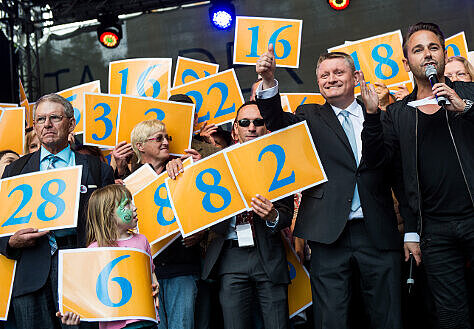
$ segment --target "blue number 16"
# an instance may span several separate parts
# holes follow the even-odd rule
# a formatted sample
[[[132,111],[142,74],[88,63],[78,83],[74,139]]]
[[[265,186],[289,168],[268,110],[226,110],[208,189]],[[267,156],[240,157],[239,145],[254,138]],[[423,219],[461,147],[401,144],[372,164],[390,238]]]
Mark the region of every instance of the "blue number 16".
[[[270,37],[268,44],[273,44],[275,53],[275,59],[285,59],[290,55],[291,51],[291,45],[288,40],[284,39],[277,40],[279,34],[283,31],[293,26],[294,25],[287,25],[281,27],[274,31]],[[250,53],[245,57],[259,57],[257,51],[259,34],[259,30],[260,26],[255,26],[247,29],[252,32],[251,48]],[[280,42],[283,47],[283,53],[280,57],[276,52],[276,41]]]
[[[137,82],[136,88],[139,95],[143,97],[147,97],[144,86],[146,81],[151,82],[153,91],[151,98],[157,98],[161,90],[161,86],[158,80],[152,79],[147,79],[149,75],[153,69],[159,66],[159,64],[156,64],[149,67],[141,73]],[[122,75],[121,85],[121,89],[120,94],[126,94],[127,89],[128,77],[128,73],[129,69],[126,68],[118,72],[118,73]]]

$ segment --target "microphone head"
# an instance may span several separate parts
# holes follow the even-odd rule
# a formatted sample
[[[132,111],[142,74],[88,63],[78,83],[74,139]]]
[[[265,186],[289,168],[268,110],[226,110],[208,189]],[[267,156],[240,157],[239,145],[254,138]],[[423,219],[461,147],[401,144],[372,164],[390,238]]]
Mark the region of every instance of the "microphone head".
[[[437,73],[436,69],[434,65],[427,65],[425,69],[425,73],[426,77],[427,77],[430,78],[428,77],[435,75],[436,77]]]

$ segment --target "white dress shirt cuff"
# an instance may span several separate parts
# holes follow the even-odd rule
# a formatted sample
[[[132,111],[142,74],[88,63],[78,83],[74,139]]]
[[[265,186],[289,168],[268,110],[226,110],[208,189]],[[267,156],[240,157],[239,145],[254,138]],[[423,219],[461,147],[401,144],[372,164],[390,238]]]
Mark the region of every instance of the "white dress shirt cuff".
[[[256,97],[259,99],[268,99],[278,94],[278,82],[275,78],[275,86],[264,90],[262,89],[263,87],[263,83],[259,83],[261,84],[257,87],[256,93]]]
[[[414,242],[418,243],[420,242],[420,238],[419,234],[414,232],[409,232],[411,233],[405,233],[404,236],[404,242]]]

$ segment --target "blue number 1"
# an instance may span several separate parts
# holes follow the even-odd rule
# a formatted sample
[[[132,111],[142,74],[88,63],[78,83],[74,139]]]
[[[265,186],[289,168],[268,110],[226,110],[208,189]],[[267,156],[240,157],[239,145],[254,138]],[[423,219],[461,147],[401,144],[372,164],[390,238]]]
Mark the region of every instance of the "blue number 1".
[[[258,161],[261,161],[262,156],[269,151],[275,155],[277,162],[277,166],[275,175],[269,189],[269,192],[293,183],[295,182],[295,175],[294,171],[287,177],[282,179],[278,179],[279,176],[283,168],[286,158],[286,156],[283,148],[276,144],[271,144],[262,149],[258,157]]]

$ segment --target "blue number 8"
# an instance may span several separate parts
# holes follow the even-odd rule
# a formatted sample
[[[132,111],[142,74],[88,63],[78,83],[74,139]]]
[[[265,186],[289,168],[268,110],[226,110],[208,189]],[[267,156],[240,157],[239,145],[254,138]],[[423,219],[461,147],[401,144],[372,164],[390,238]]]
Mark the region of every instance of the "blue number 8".
[[[113,124],[111,120],[107,117],[110,114],[111,110],[110,106],[106,103],[98,103],[94,108],[95,111],[98,107],[102,107],[104,111],[102,115],[95,119],[94,120],[95,122],[100,121],[104,122],[105,130],[104,134],[101,138],[95,133],[92,134],[92,138],[97,141],[105,140],[107,138],[111,135],[113,128]]]
[[[196,180],[196,186],[200,191],[206,193],[202,201],[202,205],[207,212],[214,213],[218,212],[228,207],[231,202],[231,193],[224,187],[218,185],[222,179],[221,174],[217,170],[212,168],[209,168],[202,171],[197,175]],[[216,194],[220,196],[223,200],[223,205],[219,207],[215,207],[211,202],[210,194]],[[213,185],[208,185],[203,181],[203,177],[206,173],[210,174],[213,178]]]
[[[165,183],[163,183],[155,190],[154,197],[154,201],[156,205],[160,207],[157,213],[157,222],[162,226],[166,226],[171,224],[175,222],[176,220],[174,216],[173,219],[169,221],[164,218],[163,212],[163,208],[168,207],[166,208],[171,208],[171,205],[169,200],[168,197],[164,198],[164,199],[160,197],[160,192],[163,188],[166,191]]]
[[[124,255],[116,258],[106,265],[99,275],[96,284],[96,293],[98,298],[101,303],[109,307],[118,307],[122,306],[127,303],[131,299],[132,293],[132,286],[130,282],[126,279],[122,277],[116,277],[111,279],[111,281],[116,282],[121,287],[122,295],[120,301],[116,303],[112,302],[109,295],[108,290],[108,282],[110,274],[114,267],[122,260],[130,257],[130,255]]]
[[[66,184],[63,180],[59,179],[52,179],[47,182],[42,186],[41,191],[41,196],[45,201],[38,207],[37,212],[37,216],[39,220],[46,221],[50,221],[55,219],[59,217],[64,213],[65,209],[65,201],[58,197],[64,192],[66,188]],[[52,203],[56,208],[56,213],[50,217],[46,216],[45,210],[48,203]],[[58,191],[54,194],[50,194],[49,188],[52,183],[56,183],[58,186]]]
[[[399,70],[398,64],[393,60],[389,58],[393,55],[393,49],[390,45],[386,44],[380,44],[373,48],[371,55],[374,60],[379,63],[375,69],[375,73],[376,77],[383,80],[387,80],[393,78],[398,74]],[[383,74],[382,70],[382,66],[384,64],[390,67],[391,71],[391,75],[387,76]],[[378,52],[380,48],[385,48],[387,53],[386,57],[382,57]]]

